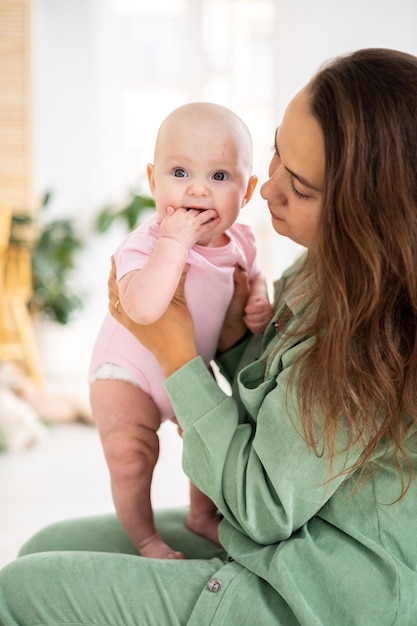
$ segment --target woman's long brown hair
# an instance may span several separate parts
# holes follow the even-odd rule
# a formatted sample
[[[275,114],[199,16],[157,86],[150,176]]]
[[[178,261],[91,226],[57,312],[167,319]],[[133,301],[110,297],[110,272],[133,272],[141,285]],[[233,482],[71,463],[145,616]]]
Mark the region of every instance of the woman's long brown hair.
[[[375,449],[382,442],[395,462],[401,482],[401,497],[406,492],[412,477],[412,469],[406,439],[410,426],[417,423],[417,58],[401,52],[384,49],[365,49],[335,60],[318,72],[309,85],[311,110],[323,129],[326,155],[323,205],[315,248],[309,259],[319,286],[313,300],[318,313],[314,323],[315,344],[299,363],[299,394],[306,440],[318,452],[315,406],[324,416],[323,433],[332,459],[335,452],[335,434],[341,419],[347,424],[348,448],[356,442],[363,443],[363,452],[358,462],[347,470],[365,469]]]

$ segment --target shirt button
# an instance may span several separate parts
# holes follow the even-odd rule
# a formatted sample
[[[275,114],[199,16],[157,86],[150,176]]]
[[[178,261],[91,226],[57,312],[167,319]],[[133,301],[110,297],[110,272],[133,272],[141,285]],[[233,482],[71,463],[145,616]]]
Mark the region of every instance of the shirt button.
[[[208,581],[207,586],[210,592],[211,592],[215,593],[219,591],[221,587],[221,583],[218,579],[214,578],[213,578]]]

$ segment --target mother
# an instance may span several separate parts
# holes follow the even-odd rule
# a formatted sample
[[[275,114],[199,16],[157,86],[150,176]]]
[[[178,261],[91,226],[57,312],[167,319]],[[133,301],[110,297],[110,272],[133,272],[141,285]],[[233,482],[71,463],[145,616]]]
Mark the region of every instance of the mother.
[[[242,320],[246,277],[237,271],[235,298],[224,327],[218,360],[224,374],[233,382],[233,397],[223,394],[196,354],[191,324],[180,290],[166,315],[153,327],[128,326],[155,354],[168,377],[166,385],[183,432],[185,471],[195,483],[214,500],[222,517],[218,534],[226,553],[184,529],[185,511],[160,514],[159,530],[171,545],[187,554],[187,561],[161,561],[138,558],[113,516],[66,522],[44,529],[25,546],[21,554],[36,553],[13,562],[0,573],[0,623],[5,625],[54,624],[131,624],[250,625],[415,625],[417,618],[417,267],[417,58],[402,52],[369,48],[335,60],[321,69],[290,103],[277,132],[269,179],[262,187],[275,231],[307,247],[307,253],[276,282],[275,316],[262,338],[248,336]],[[117,287],[110,281],[112,305],[117,301]],[[111,306],[114,315],[129,326],[129,321]]]

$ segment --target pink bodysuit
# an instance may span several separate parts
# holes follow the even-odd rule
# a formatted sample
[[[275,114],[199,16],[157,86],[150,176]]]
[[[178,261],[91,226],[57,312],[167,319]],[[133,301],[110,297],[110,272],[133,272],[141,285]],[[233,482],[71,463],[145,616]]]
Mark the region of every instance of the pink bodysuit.
[[[199,353],[207,365],[214,358],[224,318],[234,290],[233,276],[236,263],[247,271],[250,281],[260,273],[256,258],[255,238],[249,226],[235,223],[226,232],[230,240],[228,244],[222,247],[205,247],[197,244],[189,251],[187,261],[189,265],[185,283],[185,298],[194,323],[196,346]],[[133,374],[140,388],[150,395],[160,410],[161,421],[174,417],[170,401],[163,387],[164,375],[153,354],[141,345],[135,337],[108,313],[102,325],[93,350],[90,368],[90,379],[101,365],[108,363],[119,365]],[[115,253],[118,280],[129,271],[141,269],[145,266],[159,236],[160,232],[156,214],[127,236]]]

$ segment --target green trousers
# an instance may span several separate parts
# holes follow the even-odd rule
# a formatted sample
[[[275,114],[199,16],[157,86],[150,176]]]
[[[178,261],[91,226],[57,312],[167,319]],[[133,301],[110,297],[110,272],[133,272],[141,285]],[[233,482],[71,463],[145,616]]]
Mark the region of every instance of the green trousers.
[[[19,558],[0,571],[0,625],[5,626],[161,626],[219,624],[256,624],[256,615],[239,615],[239,608],[234,608],[232,618],[230,601],[225,603],[223,613],[219,603],[221,594],[217,594],[216,584],[219,571],[225,588],[234,584],[247,585],[246,577],[256,578],[235,562],[228,562],[226,553],[212,543],[189,532],[185,526],[186,510],[156,512],[156,522],[159,532],[172,547],[183,552],[187,560],[161,560],[140,558],[114,515],[109,515],[65,521],[48,527],[37,534],[23,546]]]

